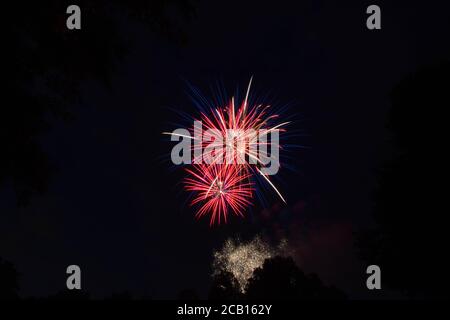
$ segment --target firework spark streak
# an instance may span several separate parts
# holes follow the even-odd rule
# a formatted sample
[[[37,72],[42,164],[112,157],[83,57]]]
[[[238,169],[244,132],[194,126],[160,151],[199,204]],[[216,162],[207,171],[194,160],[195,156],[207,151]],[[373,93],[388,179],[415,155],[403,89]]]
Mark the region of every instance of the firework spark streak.
[[[269,178],[264,166],[276,160],[279,168],[278,153],[278,137],[273,144],[273,139],[269,140],[267,136],[272,135],[278,136],[278,132],[285,132],[284,127],[290,122],[277,122],[279,115],[269,113],[270,106],[258,104],[253,106],[249,105],[249,96],[252,80],[251,78],[244,99],[238,107],[233,96],[226,105],[201,111],[199,117],[194,119],[194,127],[183,133],[171,132],[162,132],[177,138],[182,138],[194,142],[192,147],[190,143],[190,150],[193,155],[193,164],[185,169],[187,176],[184,180],[185,189],[194,193],[191,205],[200,206],[195,217],[200,218],[210,213],[210,224],[227,222],[227,216],[231,212],[238,216],[244,216],[245,209],[252,204],[255,189],[253,181],[256,176],[262,176],[264,181],[272,188],[282,201],[286,202],[281,193]],[[195,126],[200,123],[200,128]],[[267,152],[270,147],[271,153]]]

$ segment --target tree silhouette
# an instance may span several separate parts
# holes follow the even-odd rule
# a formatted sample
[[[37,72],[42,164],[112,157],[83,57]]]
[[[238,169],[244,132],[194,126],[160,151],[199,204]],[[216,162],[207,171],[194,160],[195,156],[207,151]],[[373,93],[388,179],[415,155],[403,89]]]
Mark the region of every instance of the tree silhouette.
[[[212,285],[209,294],[209,300],[234,300],[243,298],[238,281],[237,280],[232,273],[224,271],[214,275]]]
[[[71,290],[65,289],[60,291],[56,293],[51,295],[46,299],[51,300],[64,300],[62,301],[71,300],[84,300],[82,301],[90,300],[90,293],[83,290],[75,290],[77,289]]]
[[[0,258],[0,300],[7,300],[18,299],[19,281],[19,275],[12,263],[11,263]]]
[[[450,263],[448,257],[448,216],[449,208],[448,201],[446,172],[448,172],[447,131],[447,116],[450,103],[450,65],[448,61],[434,66],[425,68],[406,78],[395,87],[391,94],[392,105],[389,116],[388,126],[392,133],[392,143],[395,150],[379,173],[379,184],[375,197],[374,217],[376,222],[376,227],[359,234],[358,245],[361,257],[369,263],[379,265],[382,271],[382,281],[390,287],[418,297],[438,297],[449,296],[448,290],[450,281],[446,275],[450,269]]]
[[[345,298],[344,294],[336,288],[325,286],[315,274],[309,275],[305,275],[296,265],[291,257],[283,257],[277,256],[273,258],[266,259],[262,267],[255,270],[251,279],[249,279],[246,290],[246,297],[249,299],[295,299],[318,300],[340,300]]]
[[[199,300],[199,297],[197,293],[194,289],[184,289],[180,291],[178,295],[178,300]]]
[[[133,300],[134,298],[132,294],[130,292],[126,291],[122,291],[120,292],[116,292],[114,293],[110,296],[105,298],[104,300],[125,301],[128,300]]]
[[[18,205],[28,205],[31,195],[44,193],[54,172],[54,168],[40,145],[38,140],[41,135],[51,129],[53,121],[68,120],[73,118],[72,106],[76,105],[80,98],[80,84],[87,79],[101,81],[108,85],[116,63],[127,52],[127,38],[120,34],[119,23],[121,19],[136,19],[147,24],[149,29],[174,42],[181,44],[187,40],[180,25],[192,18],[195,9],[188,0],[120,1],[116,0],[76,1],[82,11],[82,23],[81,30],[71,31],[66,28],[66,13],[67,3],[56,0],[28,2],[24,11],[24,4],[16,1],[8,1],[1,5],[5,13],[4,22],[8,28],[4,42],[9,46],[5,52],[5,72],[8,76],[4,90],[4,103],[0,113],[0,145],[2,157],[0,159],[0,186],[8,182],[15,191]]]

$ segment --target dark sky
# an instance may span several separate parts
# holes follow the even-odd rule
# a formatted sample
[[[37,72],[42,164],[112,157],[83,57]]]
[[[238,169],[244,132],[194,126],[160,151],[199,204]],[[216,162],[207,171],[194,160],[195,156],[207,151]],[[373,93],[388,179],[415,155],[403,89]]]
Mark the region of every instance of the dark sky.
[[[377,1],[382,11],[382,30],[370,31],[365,27],[367,1],[315,1],[283,3],[255,1],[195,1],[196,16],[182,27],[188,39],[184,46],[169,40],[128,17],[118,16],[121,36],[128,41],[128,53],[119,62],[108,86],[97,80],[83,81],[81,101],[74,109],[75,120],[69,124],[54,120],[54,127],[41,138],[41,144],[58,170],[45,195],[34,197],[28,207],[16,208],[14,195],[9,185],[2,185],[0,195],[0,256],[13,262],[21,273],[21,293],[25,296],[45,296],[65,288],[65,268],[70,264],[79,264],[83,273],[83,287],[97,297],[107,296],[114,292],[129,290],[133,295],[172,299],[184,288],[194,288],[204,297],[209,286],[213,250],[221,247],[225,238],[239,236],[245,240],[261,233],[275,240],[285,236],[298,251],[296,262],[308,272],[317,272],[324,281],[338,285],[352,296],[365,297],[365,265],[356,259],[352,232],[371,223],[372,197],[375,184],[375,171],[388,153],[386,118],[391,88],[410,72],[449,56],[449,27],[448,10],[428,1],[414,4],[410,1]],[[291,152],[291,164],[297,171],[280,171],[280,184],[289,204],[277,209],[278,199],[268,196],[268,218],[263,218],[262,205],[256,205],[245,219],[233,219],[230,224],[209,228],[207,219],[196,221],[180,184],[180,169],[174,171],[166,157],[172,145],[161,136],[160,132],[175,129],[170,122],[179,122],[179,116],[172,108],[194,113],[195,109],[187,94],[186,80],[210,94],[209,87],[221,79],[229,92],[244,87],[253,74],[254,95],[269,93],[279,105],[292,103],[290,111],[298,120],[292,128],[309,133],[295,141],[309,148]]]

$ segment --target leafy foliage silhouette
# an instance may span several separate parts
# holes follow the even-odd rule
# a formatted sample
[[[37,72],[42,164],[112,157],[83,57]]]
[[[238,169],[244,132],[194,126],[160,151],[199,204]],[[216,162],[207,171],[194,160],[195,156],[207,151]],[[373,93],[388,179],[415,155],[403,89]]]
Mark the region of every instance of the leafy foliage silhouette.
[[[334,287],[326,287],[315,274],[305,275],[296,265],[291,257],[282,257],[278,256],[270,259],[266,259],[262,267],[255,270],[247,285],[246,292],[247,299],[280,299],[327,300],[340,300],[345,299],[345,294]]]
[[[305,275],[296,265],[291,257],[285,257],[277,256],[272,258],[266,259],[262,267],[255,269],[252,276],[248,281],[246,289],[243,294],[240,290],[239,283],[231,273],[227,272],[220,273],[215,276],[210,290],[209,299],[213,300],[260,299],[287,300],[291,299],[306,300],[341,300],[346,299],[345,294],[341,291],[334,287],[325,286],[315,274]]]
[[[190,0],[152,1],[141,0],[129,2],[100,0],[94,1],[81,0],[77,2],[82,11],[82,23],[81,30],[68,30],[66,26],[66,13],[67,3],[56,0],[49,0],[44,3],[35,1],[26,4],[26,10],[23,9],[24,4],[16,1],[9,1],[3,4],[5,24],[9,28],[5,40],[9,50],[5,50],[7,63],[4,71],[9,75],[4,92],[5,105],[0,112],[0,142],[2,158],[0,156],[0,187],[7,183],[15,190],[18,206],[27,205],[34,194],[44,194],[56,170],[39,143],[40,136],[52,129],[54,121],[68,121],[74,118],[73,108],[80,100],[80,84],[86,80],[98,80],[108,85],[115,68],[116,62],[124,56],[127,51],[127,41],[120,29],[120,20],[126,17],[140,21],[148,25],[150,30],[174,42],[182,45],[187,39],[180,25],[192,18],[196,12]]]
[[[209,300],[236,300],[244,298],[242,293],[241,293],[239,284],[237,280],[233,275],[233,274],[229,272],[224,271],[214,275],[211,288],[209,294]]]
[[[392,288],[399,290],[408,295],[418,297],[448,297],[449,279],[446,275],[450,269],[450,261],[448,257],[448,217],[449,207],[446,188],[448,167],[448,153],[444,147],[447,143],[447,116],[450,103],[450,63],[446,61],[439,64],[424,68],[406,78],[395,87],[391,94],[392,105],[390,110],[388,126],[392,133],[392,144],[395,150],[379,172],[379,183],[375,197],[374,218],[377,226],[360,234],[357,245],[362,258],[369,263],[380,265],[382,272],[382,281]]]
[[[13,264],[0,258],[0,300],[13,300],[18,299],[19,283],[19,274],[15,268]]]

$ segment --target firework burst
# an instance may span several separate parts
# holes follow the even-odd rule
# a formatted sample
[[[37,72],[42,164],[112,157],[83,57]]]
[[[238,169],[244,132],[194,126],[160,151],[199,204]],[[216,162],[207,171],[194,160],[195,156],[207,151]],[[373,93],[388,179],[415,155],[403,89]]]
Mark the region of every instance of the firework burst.
[[[201,123],[209,134],[208,139],[201,139],[200,143],[194,143],[193,149],[194,153],[194,163],[204,161],[204,154],[200,152],[208,148],[216,151],[213,156],[209,155],[206,156],[211,156],[210,163],[225,162],[229,163],[246,164],[250,170],[254,170],[261,166],[264,166],[272,158],[268,151],[272,146],[272,142],[267,140],[268,135],[274,131],[285,132],[284,126],[290,122],[275,123],[280,115],[268,113],[270,105],[265,106],[261,104],[249,107],[248,104],[248,98],[252,81],[252,78],[249,83],[245,97],[240,106],[236,107],[235,97],[232,97],[227,106],[212,108],[208,112],[202,111],[199,119],[195,119]],[[190,131],[196,136],[194,127]]]
[[[254,270],[262,267],[265,260],[277,256],[286,256],[289,252],[287,242],[286,240],[282,240],[277,246],[273,246],[263,240],[257,235],[252,241],[242,243],[238,240],[228,239],[221,250],[214,252],[213,271],[213,275],[216,275],[222,272],[231,272],[238,282],[241,292],[245,292],[246,287],[249,279],[253,274]]]
[[[194,127],[188,129],[189,134],[183,134],[172,132],[162,132],[166,134],[193,140],[190,151],[193,155],[193,164],[185,169],[187,176],[184,180],[185,189],[194,193],[191,204],[199,207],[196,217],[200,218],[210,213],[210,224],[226,222],[230,212],[244,217],[245,209],[251,205],[255,189],[253,180],[258,176],[262,176],[264,180],[285,203],[285,199],[264,170],[266,165],[272,161],[276,160],[279,167],[278,157],[267,151],[276,149],[277,156],[279,147],[278,140],[274,143],[268,139],[270,135],[285,131],[284,127],[290,122],[279,122],[279,115],[269,113],[270,105],[249,105],[249,96],[252,80],[251,78],[244,97],[241,103],[237,104],[233,96],[225,105],[201,110],[199,116],[194,118]],[[195,123],[201,123],[201,128],[196,127]]]
[[[237,215],[243,216],[244,209],[251,204],[251,199],[254,191],[253,184],[249,181],[250,175],[246,168],[233,165],[195,165],[191,168],[185,169],[189,176],[184,180],[186,190],[195,192],[195,196],[191,202],[192,205],[201,204],[200,208],[196,215],[197,219],[211,212],[210,223],[211,226],[216,221],[220,224],[222,217],[225,224],[227,221],[227,217],[230,210]]]

